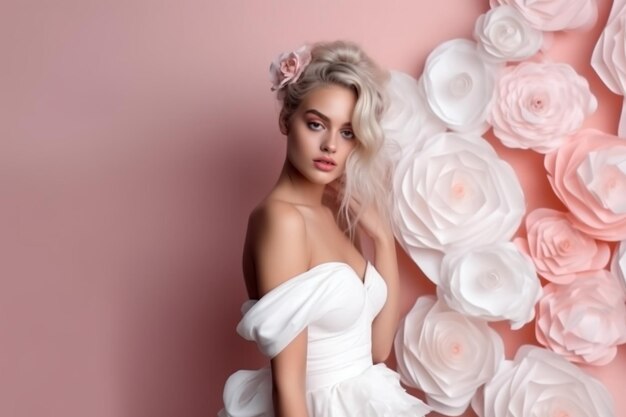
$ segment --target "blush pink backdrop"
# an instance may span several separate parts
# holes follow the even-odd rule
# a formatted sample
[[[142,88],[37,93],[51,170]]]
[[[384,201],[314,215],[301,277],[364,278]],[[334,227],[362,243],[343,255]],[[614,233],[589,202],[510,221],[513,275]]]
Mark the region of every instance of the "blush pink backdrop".
[[[240,255],[248,213],[275,181],[282,163],[284,141],[277,129],[277,105],[269,89],[267,71],[270,60],[279,52],[309,41],[345,38],[360,42],[382,65],[418,76],[428,53],[446,39],[470,36],[477,16],[488,9],[488,0],[378,1],[127,0],[121,1],[61,0],[56,2],[7,0],[0,8],[0,417],[130,417],[213,416],[221,406],[221,391],[227,375],[239,368],[262,366],[264,360],[253,345],[242,341],[234,331],[245,292],[240,269]],[[588,78],[601,105],[586,124],[615,133],[622,98],[610,94],[589,66],[590,53],[608,16],[610,0],[599,0],[600,19],[591,32],[557,34],[551,57],[569,63]],[[520,174],[530,209],[540,206],[561,207],[549,190],[540,154],[496,147]],[[621,345],[617,359],[607,367],[584,368],[607,384],[616,402],[616,416],[625,417],[626,347]],[[404,254],[400,256],[407,311],[418,294],[434,291]],[[521,343],[535,343],[531,324],[514,333],[502,325],[494,326],[506,337],[508,358]]]

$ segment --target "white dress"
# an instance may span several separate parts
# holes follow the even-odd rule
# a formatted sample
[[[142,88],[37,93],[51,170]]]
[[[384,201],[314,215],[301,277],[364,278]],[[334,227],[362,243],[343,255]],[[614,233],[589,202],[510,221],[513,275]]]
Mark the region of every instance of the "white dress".
[[[237,327],[237,332],[247,340],[255,341],[262,352],[270,358],[275,356],[303,330],[308,327],[306,386],[306,400],[310,417],[407,417],[424,416],[431,409],[418,399],[406,393],[399,383],[399,375],[382,364],[373,365],[371,353],[371,326],[373,320],[385,303],[387,292],[385,282],[372,265],[368,263],[363,281],[348,264],[340,262],[328,262],[319,265],[282,283],[257,301],[249,299],[242,307],[243,317]],[[224,409],[219,412],[218,417],[273,417],[271,372],[269,366],[255,371],[241,370],[230,376],[224,388]]]

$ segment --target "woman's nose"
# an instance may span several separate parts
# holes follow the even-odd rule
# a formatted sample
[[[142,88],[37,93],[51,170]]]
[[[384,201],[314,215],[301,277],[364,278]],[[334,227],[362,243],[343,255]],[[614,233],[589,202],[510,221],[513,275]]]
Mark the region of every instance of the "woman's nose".
[[[323,152],[332,153],[336,152],[336,139],[333,134],[328,134],[324,139],[322,142],[320,147]]]

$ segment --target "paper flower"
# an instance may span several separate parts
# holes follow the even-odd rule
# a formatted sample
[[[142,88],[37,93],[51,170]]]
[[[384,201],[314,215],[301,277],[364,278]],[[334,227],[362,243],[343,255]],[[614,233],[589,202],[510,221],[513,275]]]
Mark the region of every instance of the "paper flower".
[[[394,343],[399,372],[404,383],[410,386],[418,388],[425,392],[427,402],[435,411],[448,415],[460,415],[465,411],[478,388],[493,376],[499,363],[504,359],[503,343],[498,334],[483,321],[465,316],[449,309],[442,302],[438,302],[433,296],[421,296],[399,326]]]
[[[434,283],[439,281],[440,265],[444,252],[510,240],[520,223],[525,210],[525,202],[521,186],[514,171],[508,163],[498,157],[494,149],[481,137],[447,132],[425,140],[422,147],[409,148],[398,164],[394,176],[394,232],[405,250]]]
[[[597,107],[597,101],[590,91],[586,79],[578,75],[572,67],[566,64],[556,64],[525,62],[515,67],[507,68],[499,80],[494,94],[495,98],[490,116],[495,134],[505,146],[513,148],[532,149],[541,153],[548,153],[560,146],[566,137],[580,129],[586,116],[594,112]]]
[[[592,66],[609,89],[614,93],[623,95],[626,90],[626,50],[625,46],[626,40],[626,3],[622,2],[614,2],[612,10],[607,23],[594,49],[591,62]]]
[[[271,90],[275,91],[280,89],[288,83],[293,83],[297,81],[308,64],[310,63],[311,59],[310,47],[308,45],[304,45],[294,51],[281,53],[270,65],[270,80],[272,84]]]
[[[428,104],[433,113],[443,121],[450,129],[461,132],[473,131],[479,133],[486,131],[488,127],[486,121],[493,93],[495,81],[496,66],[483,60],[474,42],[462,39],[455,39],[443,43],[433,50],[427,59],[421,81],[424,87]]]
[[[612,361],[617,352],[616,346],[626,342],[626,298],[616,277],[606,270],[600,270],[578,274],[571,284],[564,286],[549,283],[544,289],[544,296],[540,299],[536,327],[536,337],[541,344],[573,362],[595,365],[604,365]]]
[[[479,48],[491,59],[498,61],[519,61],[530,57],[540,50],[543,39],[542,32],[531,27],[520,13],[510,6],[506,5],[491,9],[477,19],[474,30],[474,37],[478,42]]]
[[[437,291],[438,297],[443,300],[453,309],[460,313],[490,321],[511,320],[511,329],[518,329],[534,318],[534,307],[541,294],[541,286],[532,261],[518,251],[512,242],[505,242],[484,247],[473,248],[463,252],[452,252],[445,255],[442,264],[442,270]]]
[[[578,133],[555,152],[547,154],[544,161],[550,183],[557,196],[567,207],[571,213],[570,219],[576,228],[597,239],[609,241],[617,241],[626,239],[626,140],[595,130],[588,129]]]
[[[560,284],[568,284],[575,278],[576,273],[604,268],[608,263],[610,256],[610,250],[608,244],[597,241],[574,228],[565,213],[545,208],[539,208],[527,214],[526,221],[527,238],[516,238],[515,242],[523,252],[527,253],[532,259],[539,274],[548,280]]]
[[[595,47],[592,55],[591,64],[599,76],[608,88],[613,92],[623,96],[626,91],[626,3],[622,2],[614,2],[608,21]],[[618,136],[623,137],[626,135],[626,119],[622,116],[620,120],[618,131]],[[621,110],[624,112],[624,105]]]
[[[403,149],[415,142],[421,142],[425,139],[438,133],[444,132],[446,128],[438,118],[432,114],[426,104],[424,92],[416,80],[409,75],[398,71],[391,71],[389,80],[387,84],[387,95],[389,102],[382,117],[381,125],[385,133],[386,140],[390,140],[396,144],[395,152],[399,158],[402,153]]]
[[[626,241],[622,240],[617,246],[614,253],[611,263],[611,271],[619,280],[622,285],[623,289],[626,293]]]
[[[611,396],[602,384],[574,365],[552,352],[534,346],[524,345],[517,351],[514,361],[506,361],[493,379],[485,385],[483,398],[477,397],[472,403],[472,407],[480,417],[528,417],[535,416],[555,417],[576,416],[615,417]]]
[[[580,29],[589,29],[595,24],[598,14],[597,5],[595,0],[547,0],[539,1],[517,0],[490,0],[490,5],[492,8],[500,5],[509,5],[513,7],[523,15],[530,25],[537,29],[544,31],[554,31]]]

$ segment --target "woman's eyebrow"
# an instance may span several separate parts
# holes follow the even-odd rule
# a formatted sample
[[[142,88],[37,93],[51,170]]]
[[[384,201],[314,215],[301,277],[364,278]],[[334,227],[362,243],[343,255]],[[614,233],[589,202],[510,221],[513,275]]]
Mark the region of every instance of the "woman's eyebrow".
[[[325,122],[330,123],[330,118],[319,111],[315,109],[309,109],[304,112],[305,114],[310,113],[317,115],[319,117],[325,121]],[[351,126],[351,122],[347,122],[343,125],[346,126]]]
[[[306,113],[312,113],[316,115],[322,119],[327,122],[330,122],[330,120],[328,116],[327,116],[315,109],[309,109],[304,112]]]

